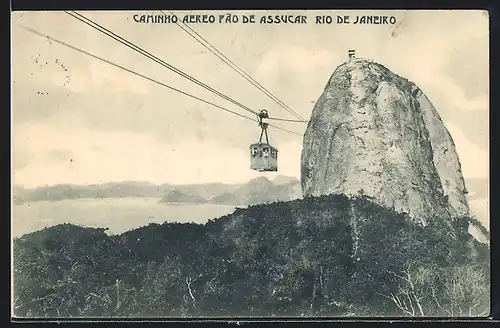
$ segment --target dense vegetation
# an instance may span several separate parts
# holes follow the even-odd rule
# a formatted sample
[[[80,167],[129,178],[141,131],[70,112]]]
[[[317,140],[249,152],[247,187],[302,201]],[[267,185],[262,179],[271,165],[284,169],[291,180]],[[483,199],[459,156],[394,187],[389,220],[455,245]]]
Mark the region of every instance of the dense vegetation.
[[[424,227],[413,224],[407,217],[377,205],[364,198],[348,198],[344,196],[329,196],[248,207],[203,225],[174,223],[152,224],[118,235],[108,236],[103,229],[85,228],[67,224],[56,226],[26,235],[14,240],[14,275],[15,315],[24,317],[155,316],[251,316],[260,315],[292,316],[311,315],[334,316],[453,316],[486,315],[489,310],[489,248],[476,242],[466,231],[470,218],[457,219],[450,225],[437,218]]]

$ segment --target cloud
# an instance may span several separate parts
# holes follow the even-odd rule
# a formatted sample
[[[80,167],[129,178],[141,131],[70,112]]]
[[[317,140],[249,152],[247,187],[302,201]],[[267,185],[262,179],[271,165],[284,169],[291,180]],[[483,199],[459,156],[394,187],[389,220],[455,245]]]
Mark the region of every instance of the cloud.
[[[393,71],[414,81],[429,97],[437,107],[440,112],[450,112],[450,115],[456,116],[467,111],[487,111],[489,107],[489,92],[487,83],[483,83],[488,77],[488,20],[481,11],[464,11],[444,11],[428,12],[424,11],[419,13],[409,12],[405,13],[404,28],[397,37],[390,38],[381,51],[383,59]],[[434,33],[428,33],[431,25]]]
[[[243,182],[262,174],[250,170],[249,155],[245,150],[228,147],[216,141],[193,138],[174,143],[163,142],[148,135],[138,133],[90,131],[82,128],[65,128],[38,123],[34,124],[27,123],[15,128],[13,146],[14,150],[13,158],[28,158],[29,162],[13,170],[14,183],[26,186],[52,185],[58,183],[68,183],[85,184],[127,180],[145,180],[157,183],[167,182],[180,184],[210,182]],[[300,160],[300,149],[298,144],[286,143],[280,151],[283,173],[297,174],[298,163],[292,163]],[[267,174],[270,178],[274,174]]]
[[[23,62],[23,65],[14,65],[13,72],[13,80],[16,81],[14,88],[19,88],[26,87],[31,88],[35,87],[42,91],[56,88],[62,90],[66,90],[74,92],[83,93],[102,92],[102,90],[117,91],[123,91],[141,94],[148,94],[151,83],[118,68],[94,59],[89,60],[82,55],[77,65],[63,64],[69,61],[64,59],[64,52],[54,53],[47,50],[42,56],[32,57],[32,62]],[[119,59],[115,59],[114,62],[118,64],[120,63]],[[129,67],[131,70],[135,67]]]
[[[283,69],[288,70],[294,73],[308,73],[313,70],[330,66],[330,63],[337,59],[332,53],[324,49],[319,48],[315,49],[307,49],[302,47],[290,45],[281,45],[265,53],[257,69],[257,76],[264,76],[278,69]]]
[[[486,35],[485,37],[472,39],[465,42],[460,46],[453,48],[450,54],[446,67],[447,74],[455,80],[465,92],[467,97],[471,98],[480,96],[489,91],[489,39]]]
[[[406,52],[411,54],[411,58],[406,56],[401,58],[397,56],[391,57],[390,66],[395,72],[411,79],[430,97],[440,111],[453,110],[455,116],[457,111],[474,111],[478,110],[487,111],[489,107],[489,91],[487,87],[481,90],[480,94],[474,97],[468,97],[465,89],[449,74],[450,58],[454,53],[456,47],[468,46],[469,40],[460,40],[461,43],[447,42],[443,42],[441,37],[432,38],[426,39],[424,43],[408,44],[407,42],[390,45],[391,51],[397,54]],[[484,79],[484,76],[469,76],[469,79]],[[480,51],[487,53],[488,49],[483,47]],[[479,71],[474,74],[483,74],[483,71]],[[466,60],[461,65],[468,65]],[[457,66],[456,70],[463,69]]]
[[[432,76],[420,74],[419,78],[423,85],[427,93],[431,95],[436,94],[435,99],[441,99],[437,102],[440,107],[446,106],[454,111],[488,111],[489,107],[489,93],[484,93],[483,95],[472,98],[468,98],[462,88],[457,84],[454,81],[451,77],[443,75],[438,75]]]
[[[71,77],[71,81],[67,84],[67,88],[75,92],[85,93],[90,92],[100,92],[100,90],[105,89],[112,91],[124,91],[142,94],[147,94],[149,90],[147,83],[139,78],[134,76],[119,69],[106,64],[94,61],[95,62],[88,62],[83,65],[72,69],[69,75]]]
[[[483,150],[469,141],[465,134],[457,126],[452,123],[445,123],[454,141],[461,165],[463,174],[465,178],[489,178],[489,156],[488,152]]]
[[[257,66],[255,74],[255,78],[283,102],[288,106],[305,118],[309,116],[314,103],[321,93],[328,79],[336,67],[340,62],[339,57],[333,52],[328,49],[321,46],[312,46],[308,48],[303,46],[298,46],[290,44],[276,45],[272,50],[270,50],[264,53],[260,62]],[[290,119],[297,118],[276,104],[270,103],[271,115]],[[292,130],[297,130],[297,127],[291,127]]]
[[[300,172],[301,166],[300,159],[301,161],[302,144],[296,141],[291,141],[289,142],[285,142],[277,145],[278,151],[278,164],[280,172],[283,175],[296,177],[300,179]]]
[[[436,48],[436,52],[424,51],[417,53],[412,64],[418,66],[419,70],[413,70],[411,76],[424,91],[426,94],[435,99],[441,99],[442,103],[440,107],[446,106],[454,110],[468,111],[481,110],[488,110],[489,106],[489,95],[487,89],[483,90],[482,94],[473,98],[467,97],[465,91],[447,72],[447,59],[449,55],[448,49]]]
[[[473,200],[468,202],[470,208],[471,214],[478,218],[483,225],[489,232],[490,224],[490,220],[489,203],[488,198],[484,198],[484,199]]]
[[[121,90],[129,92],[146,94],[149,90],[150,83],[118,68],[64,46],[56,42],[34,34],[24,29],[20,28],[18,24],[13,24],[12,38],[17,41],[12,43],[12,55],[14,59],[12,63],[13,79],[16,83],[15,87],[24,86],[52,89],[53,88],[65,88],[75,92],[98,92],[104,89]],[[140,56],[133,51],[118,47],[110,47],[115,42],[102,37],[93,37],[92,31],[88,29],[75,28],[79,25],[68,24],[69,17],[59,11],[50,13],[26,13],[22,16],[18,15],[12,18],[16,23],[33,28],[43,34],[47,34],[56,39],[133,70],[144,68],[143,61],[139,60]],[[60,29],[60,27],[54,29],[55,25],[60,26],[67,24],[67,28]]]
[[[28,186],[33,186],[58,183],[79,183],[83,184],[127,180],[146,180],[158,183],[168,182],[173,183],[228,182],[242,182],[262,174],[249,170],[249,154],[242,148],[230,147],[223,143],[204,138],[190,138],[176,142],[165,142],[144,133],[134,133],[115,131],[92,131],[76,125],[69,127],[44,123],[27,123],[14,126],[13,157],[15,167],[14,182]],[[461,163],[464,176],[468,178],[481,178],[488,177],[488,153],[468,141],[464,134],[456,125],[448,123],[447,126],[454,140]],[[289,141],[276,144],[279,151],[279,174],[300,177],[300,158],[302,146],[299,141]],[[270,178],[274,174],[267,174]]]

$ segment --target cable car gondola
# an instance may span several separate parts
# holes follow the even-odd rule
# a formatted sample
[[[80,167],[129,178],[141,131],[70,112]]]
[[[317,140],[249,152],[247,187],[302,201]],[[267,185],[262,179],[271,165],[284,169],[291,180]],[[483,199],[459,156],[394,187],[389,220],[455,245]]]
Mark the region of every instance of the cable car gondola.
[[[268,118],[269,116],[267,110],[262,110],[258,115],[258,123],[261,128],[261,132],[259,142],[251,145],[250,144],[251,165],[251,169],[261,172],[273,172],[278,171],[277,160],[278,150],[274,147],[269,144],[268,134],[267,131],[268,123],[263,123],[263,118]],[[265,143],[262,142],[262,137],[265,136]]]

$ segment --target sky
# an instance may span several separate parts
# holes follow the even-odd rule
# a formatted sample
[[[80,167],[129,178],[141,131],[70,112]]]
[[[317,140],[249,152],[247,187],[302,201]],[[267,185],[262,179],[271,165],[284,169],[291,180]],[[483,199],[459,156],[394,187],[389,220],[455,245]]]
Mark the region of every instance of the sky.
[[[257,141],[260,133],[257,123],[238,117],[145,80],[27,31],[21,25],[35,30],[239,113],[248,114],[240,108],[210,93],[84,24],[63,12],[33,12],[12,13],[12,114],[13,183],[29,187],[66,183],[85,184],[129,180],[179,184],[210,182],[242,182],[264,174],[249,170],[249,145]],[[466,179],[489,177],[489,34],[487,13],[480,11],[334,11],[326,12],[302,11],[288,13],[307,15],[309,23],[293,25],[235,24],[190,24],[192,28],[287,105],[307,119],[335,68],[347,59],[347,50],[354,47],[357,56],[373,60],[416,83],[433,103],[453,137]],[[254,110],[267,109],[272,117],[294,118],[174,24],[141,24],[134,21],[133,14],[160,14],[156,12],[80,12],[86,16],[176,67]],[[278,174],[300,177],[300,157],[303,136],[269,128],[270,142],[279,149],[279,172],[266,174],[271,178]],[[314,25],[314,15],[335,15],[394,15],[397,25]],[[292,122],[275,122],[278,126],[303,134],[307,124]],[[259,11],[236,13],[262,15]],[[181,16],[190,12],[175,12]]]

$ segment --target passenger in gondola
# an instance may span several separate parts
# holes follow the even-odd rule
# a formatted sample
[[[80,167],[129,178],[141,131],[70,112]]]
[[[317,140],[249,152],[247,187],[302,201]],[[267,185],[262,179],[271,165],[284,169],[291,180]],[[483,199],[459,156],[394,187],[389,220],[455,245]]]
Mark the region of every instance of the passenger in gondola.
[[[252,157],[256,157],[258,152],[257,148],[252,148]]]

